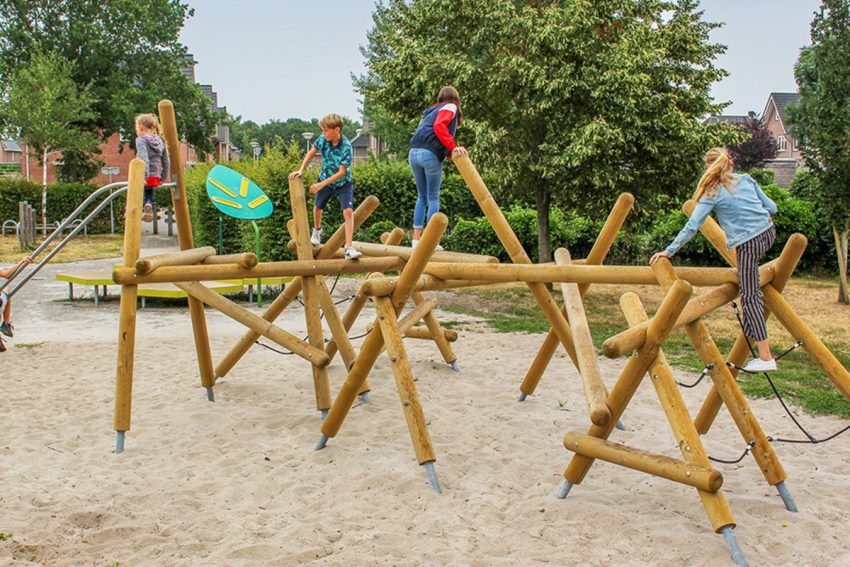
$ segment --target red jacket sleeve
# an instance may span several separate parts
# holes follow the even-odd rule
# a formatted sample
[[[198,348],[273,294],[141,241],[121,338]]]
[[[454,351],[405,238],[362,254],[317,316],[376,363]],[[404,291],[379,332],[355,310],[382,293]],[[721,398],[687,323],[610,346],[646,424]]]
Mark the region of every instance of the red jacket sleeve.
[[[446,147],[449,152],[452,152],[456,146],[455,140],[449,131],[448,126],[456,115],[454,110],[441,109],[438,112],[434,125],[434,132],[439,141]]]

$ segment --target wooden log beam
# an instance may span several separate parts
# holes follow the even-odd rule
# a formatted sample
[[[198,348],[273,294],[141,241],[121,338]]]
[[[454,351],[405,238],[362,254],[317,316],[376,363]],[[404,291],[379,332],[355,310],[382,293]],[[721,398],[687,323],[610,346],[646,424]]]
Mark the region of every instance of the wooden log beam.
[[[657,284],[650,266],[610,266],[576,265],[564,266],[533,264],[455,264],[432,262],[427,265],[425,273],[444,280],[460,279],[465,280],[479,280],[495,282],[556,283],[560,282],[586,284],[636,284],[653,285]],[[738,279],[736,270],[729,268],[702,268],[680,267],[675,269],[678,279],[687,281],[694,286],[716,286],[726,283],[737,283]],[[383,295],[384,290],[373,292],[377,296]]]
[[[568,432],[563,439],[564,446],[569,450],[589,458],[598,459],[687,485],[709,492],[716,492],[722,486],[723,478],[720,472],[711,468],[681,461],[667,456],[656,454],[575,432]]]
[[[601,372],[583,304],[582,295],[577,284],[573,283],[562,283],[561,286],[567,318],[571,328],[578,364],[579,371],[582,381],[591,422],[600,426],[606,425],[611,417],[610,411],[606,404],[608,392],[602,380]],[[555,260],[557,265],[564,266],[570,265],[571,259],[568,251],[564,248],[559,248],[555,253]]]
[[[209,247],[195,248],[151,256],[138,259],[135,264],[135,269],[138,274],[146,274],[151,272],[162,266],[179,266],[199,264],[209,257],[215,255],[215,249],[209,245]]]
[[[585,265],[598,265],[602,264],[634,203],[634,196],[629,193],[622,193],[618,198],[585,261]],[[535,391],[538,384],[556,351],[559,341],[554,330],[550,329],[523,380],[520,389],[523,396],[531,395]],[[579,289],[582,298],[587,291],[589,284],[580,284]],[[579,262],[573,260],[574,264]]]
[[[225,255],[216,255],[207,257],[202,263],[206,265],[237,264],[248,269],[252,268],[258,264],[258,258],[255,253],[251,252],[241,253]]]
[[[706,468],[712,468],[706,451],[692,420],[677,382],[663,352],[660,349],[649,370],[649,376],[668,421],[683,459],[689,463]],[[731,509],[722,491],[697,490],[715,533],[726,527],[734,527],[735,523]],[[621,307],[629,325],[635,326],[646,321],[648,317],[638,296],[633,294],[628,294],[621,299]]]
[[[266,337],[316,366],[321,367],[326,367],[330,359],[325,352],[306,343],[299,338],[237,304],[218,294],[199,283],[191,282],[179,282],[175,285],[193,297],[214,308],[226,316],[242,324],[261,335]]]
[[[367,257],[398,257],[408,261],[412,253],[412,248],[402,246],[354,241],[352,245]],[[499,263],[498,258],[492,256],[449,251],[435,251],[430,260],[438,262],[457,263],[463,262],[480,263]],[[287,246],[291,253],[295,251],[295,241],[290,241]],[[336,258],[343,257],[344,252],[338,249],[332,257]],[[317,251],[321,247],[315,246],[313,251]]]
[[[250,329],[238,341],[218,364],[215,369],[216,376],[224,377],[255,343],[260,335]],[[282,293],[277,296],[262,315],[262,319],[274,322],[298,295],[302,291],[301,277],[296,277],[287,285]],[[366,197],[354,211],[354,229],[357,230],[376,209],[380,201],[374,196],[370,195]],[[328,240],[316,259],[323,260],[344,244],[345,238],[344,227],[340,226]]]
[[[116,283],[138,285],[145,283],[171,283],[181,281],[208,281],[220,279],[261,278],[288,276],[308,276],[399,271],[404,264],[404,260],[397,258],[359,258],[352,260],[347,259],[335,260],[302,260],[283,262],[263,262],[249,269],[236,264],[224,265],[204,265],[163,267],[150,274],[136,276],[134,268],[118,268],[112,274]]]
[[[692,285],[680,280],[676,286],[669,289],[651,322],[647,334],[647,340],[642,347],[631,356],[609,394],[607,404],[611,413],[611,418],[605,426],[592,425],[588,431],[588,435],[602,439],[606,439],[611,435],[616,423],[621,417],[642,379],[651,365],[675,322],[685,305],[692,292]],[[564,473],[565,479],[573,484],[580,484],[594,462],[593,458],[576,454],[570,462]],[[634,293],[629,292],[621,298],[621,304]]]
[[[747,400],[726,364],[725,358],[717,347],[706,324],[700,320],[685,325],[685,330],[705,365],[711,365],[710,375],[738,429],[745,443],[755,443],[751,453],[757,462],[765,478],[772,486],[785,480],[787,476],[778,458],[749,406]],[[671,285],[679,283],[668,258],[661,258],[652,265],[652,269],[658,274],[658,280],[663,289],[669,289]],[[772,289],[768,286],[764,289]]]

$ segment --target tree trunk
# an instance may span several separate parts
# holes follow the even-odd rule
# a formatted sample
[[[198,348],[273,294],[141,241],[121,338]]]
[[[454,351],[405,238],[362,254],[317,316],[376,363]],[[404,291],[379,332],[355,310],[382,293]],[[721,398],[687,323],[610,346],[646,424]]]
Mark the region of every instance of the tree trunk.
[[[42,200],[41,207],[42,211],[43,234],[46,239],[47,235],[47,163],[48,151],[46,146],[43,151],[42,166],[43,164],[43,183]]]
[[[538,186],[535,190],[535,197],[537,214],[538,236],[538,263],[544,263],[552,261],[550,230],[549,215],[551,196],[542,188]]]
[[[837,225],[833,225],[833,230],[838,260],[839,280],[839,288],[838,303],[850,304],[850,289],[848,289],[848,232],[850,232],[850,218],[844,224],[843,228],[839,228]]]

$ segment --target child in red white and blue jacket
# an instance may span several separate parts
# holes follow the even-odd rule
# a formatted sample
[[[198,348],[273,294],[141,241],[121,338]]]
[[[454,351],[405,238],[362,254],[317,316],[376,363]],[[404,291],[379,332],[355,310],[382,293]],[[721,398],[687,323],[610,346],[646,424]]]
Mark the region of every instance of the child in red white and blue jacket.
[[[459,94],[453,86],[445,86],[438,93],[437,103],[426,109],[410,143],[409,163],[415,179],[418,195],[414,211],[412,247],[416,246],[426,223],[440,208],[439,197],[442,180],[442,162],[449,156],[467,155],[466,149],[457,145],[454,138],[457,127],[461,124],[462,116]]]

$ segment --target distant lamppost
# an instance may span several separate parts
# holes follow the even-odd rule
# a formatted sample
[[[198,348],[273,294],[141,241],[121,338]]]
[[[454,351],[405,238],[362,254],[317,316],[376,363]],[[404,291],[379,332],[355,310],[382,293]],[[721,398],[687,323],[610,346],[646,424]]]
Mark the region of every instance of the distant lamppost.
[[[310,140],[314,137],[314,133],[310,132],[304,132],[303,131],[302,136],[306,141],[306,148],[309,153],[310,147]]]
[[[255,164],[258,159],[260,152],[260,144],[255,140],[253,140],[248,144],[252,147],[253,151],[253,156],[254,160]]]

